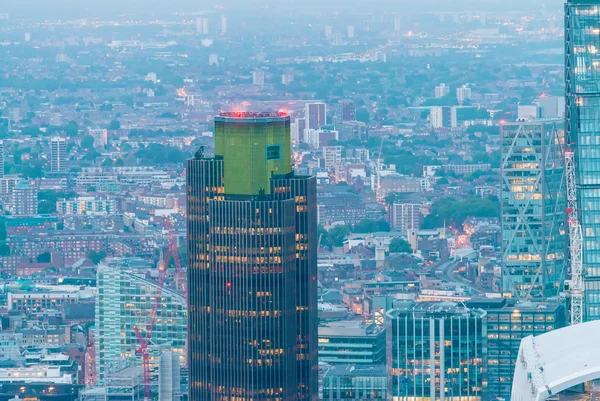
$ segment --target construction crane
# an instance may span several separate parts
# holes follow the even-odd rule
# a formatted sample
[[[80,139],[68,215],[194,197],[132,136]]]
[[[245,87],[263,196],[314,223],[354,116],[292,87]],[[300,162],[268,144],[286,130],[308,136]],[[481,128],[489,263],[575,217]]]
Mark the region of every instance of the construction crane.
[[[571,325],[582,323],[583,311],[584,286],[583,284],[583,259],[582,261],[583,247],[582,228],[579,220],[577,198],[574,154],[573,150],[569,149],[565,151],[565,164],[567,207],[570,250],[570,262],[571,278],[565,282],[567,289],[567,296],[571,298],[570,311]]]
[[[162,257],[158,265],[159,275],[158,286],[154,301],[153,307],[150,314],[150,318],[147,324],[145,334],[145,339],[141,334],[140,329],[136,326],[134,330],[140,345],[136,352],[138,354],[142,356],[143,373],[144,381],[144,397],[146,401],[151,400],[150,373],[150,360],[148,347],[151,341],[158,308],[160,304],[164,284],[166,275],[167,263],[171,249],[169,248],[163,260]]]
[[[186,279],[184,274],[179,257],[179,254],[177,246],[177,242],[170,223],[166,215],[164,218],[165,226],[167,230],[169,239],[169,251],[173,257],[177,272],[178,278],[178,284],[187,304],[188,296],[187,286]],[[168,264],[169,259],[165,260]]]
[[[185,305],[187,308],[188,302],[188,296],[187,283],[186,278],[183,271],[179,257],[177,242],[170,223],[166,215],[164,218],[165,226],[167,230],[169,239],[169,251],[173,257],[177,272],[178,278],[178,283],[185,300]],[[185,366],[187,366],[187,340],[185,343]],[[168,264],[169,259],[166,259]]]

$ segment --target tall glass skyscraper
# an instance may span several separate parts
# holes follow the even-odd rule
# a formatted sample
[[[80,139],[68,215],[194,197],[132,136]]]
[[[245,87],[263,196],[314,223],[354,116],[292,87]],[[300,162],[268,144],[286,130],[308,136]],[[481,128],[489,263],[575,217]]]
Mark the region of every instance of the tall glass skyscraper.
[[[565,6],[565,67],[566,101],[566,137],[568,142],[573,144],[575,153],[576,176],[580,218],[583,234],[583,258],[585,295],[584,302],[584,320],[600,320],[600,246],[598,242],[600,235],[600,0],[568,0]]]
[[[316,253],[317,249],[316,178],[295,175],[291,167],[290,118],[279,113],[222,113],[215,121],[215,156],[207,159],[200,151],[187,164],[189,321],[188,337],[190,401],[221,400],[317,400],[317,334]]]
[[[539,120],[541,121],[520,122],[503,125],[501,131],[501,167],[502,177],[501,194],[502,266],[503,291],[511,294],[518,299],[541,300],[559,295],[565,279],[565,259],[567,246],[565,209],[566,205],[563,149],[564,133],[562,120]]]

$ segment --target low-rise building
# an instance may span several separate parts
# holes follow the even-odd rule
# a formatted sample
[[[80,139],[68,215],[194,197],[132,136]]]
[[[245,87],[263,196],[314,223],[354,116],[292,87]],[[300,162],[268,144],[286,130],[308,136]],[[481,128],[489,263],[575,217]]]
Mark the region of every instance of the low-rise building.
[[[383,327],[372,324],[368,324],[357,321],[339,321],[337,322],[332,322],[319,326],[318,331],[318,349],[319,361],[334,364],[380,364],[384,362],[385,358],[385,335]]]
[[[72,375],[68,374],[62,374],[60,366],[36,365],[26,367],[0,368],[0,383],[45,383],[68,384],[74,384],[74,379]]]
[[[66,199],[60,200],[56,202],[56,206],[57,212],[61,215],[113,215],[117,213],[117,203],[116,199],[105,197],[93,197],[80,197],[68,200]]]
[[[387,379],[385,365],[337,365],[328,370],[323,377],[323,395],[322,400],[338,401],[339,400],[369,400],[382,401],[386,400]]]
[[[15,292],[9,292],[7,296],[7,301],[8,309],[33,313],[38,312],[45,312],[49,310],[61,310],[66,304],[75,303],[84,299],[93,299],[95,295],[95,289],[87,287],[81,288],[77,286],[62,285],[52,286],[39,285],[30,290],[22,290]]]

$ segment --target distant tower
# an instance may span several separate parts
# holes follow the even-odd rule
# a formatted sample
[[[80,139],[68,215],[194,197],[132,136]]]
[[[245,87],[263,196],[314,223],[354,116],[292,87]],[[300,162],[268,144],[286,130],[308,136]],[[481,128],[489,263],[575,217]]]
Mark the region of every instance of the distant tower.
[[[448,95],[449,95],[450,89],[451,88],[443,83],[441,83],[441,84],[435,87],[435,97],[438,98],[442,98]]]
[[[30,182],[24,180],[15,185],[12,191],[12,213],[15,215],[30,215],[38,213],[38,189],[34,182]]]
[[[265,75],[264,71],[260,70],[255,70],[257,71],[253,71],[253,84],[256,85],[264,85],[265,81]]]
[[[208,27],[208,18],[203,18],[202,21],[202,32],[204,35],[208,35],[209,32]]]
[[[4,141],[2,140],[0,140],[0,178],[3,178],[4,176],[4,157],[5,153],[4,148]]]
[[[61,137],[53,137],[51,140],[51,172],[61,172],[65,171],[66,157],[66,139]]]
[[[224,35],[227,33],[227,18],[225,15],[221,15],[221,34]]]
[[[201,18],[197,18],[196,21],[196,30],[198,34],[202,34],[203,32],[203,19]]]
[[[348,26],[347,31],[347,35],[349,39],[350,39],[354,38],[355,34],[354,26]]]
[[[399,32],[401,29],[401,20],[400,16],[396,16],[394,20],[394,31]]]
[[[330,26],[326,26],[325,29],[325,37],[328,38],[332,36],[332,27]]]
[[[159,383],[159,401],[175,401],[177,396],[181,391],[180,384],[181,380],[180,355],[174,352],[164,352],[160,355],[159,362],[159,375],[158,379]]]
[[[326,104],[322,102],[317,102],[315,103],[307,103],[305,106],[305,118],[306,124],[305,128],[310,129],[317,129],[326,124]]]
[[[342,42],[343,38],[341,33],[339,32],[335,32],[333,35],[333,45],[338,46],[342,45]]]
[[[218,56],[216,54],[212,53],[209,56],[209,65],[218,65]]]

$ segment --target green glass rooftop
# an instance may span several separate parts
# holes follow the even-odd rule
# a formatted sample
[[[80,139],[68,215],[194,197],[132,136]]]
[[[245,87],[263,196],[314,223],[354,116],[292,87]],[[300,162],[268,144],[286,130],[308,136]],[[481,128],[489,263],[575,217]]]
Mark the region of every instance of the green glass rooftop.
[[[273,174],[287,174],[291,172],[291,145],[290,118],[287,113],[279,112],[225,112],[215,118],[215,155],[223,157],[224,161],[224,179],[225,193],[231,195],[258,195],[262,190],[266,194],[270,193],[270,179]]]

